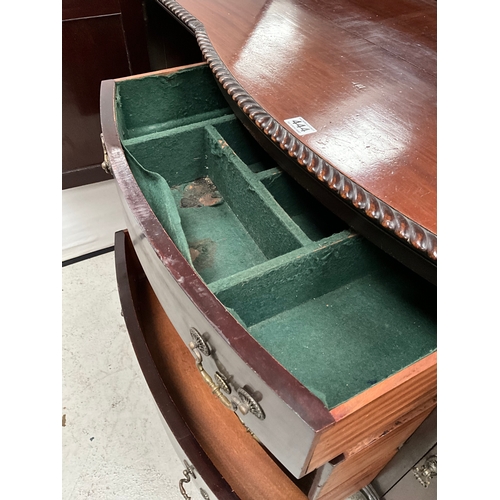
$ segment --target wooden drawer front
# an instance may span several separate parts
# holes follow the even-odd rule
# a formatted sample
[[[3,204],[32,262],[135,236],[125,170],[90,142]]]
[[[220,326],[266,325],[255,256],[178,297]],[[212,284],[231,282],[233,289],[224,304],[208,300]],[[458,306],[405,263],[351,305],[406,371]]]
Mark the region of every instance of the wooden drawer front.
[[[434,288],[398,264],[322,212],[323,207],[302,202],[307,194],[262,157],[256,162],[254,150],[234,116],[227,114],[217,88],[201,92],[200,85],[212,85],[202,64],[189,69],[171,70],[140,78],[123,80],[128,91],[115,96],[116,82],[103,82],[101,105],[102,130],[109,166],[114,174],[133,246],[156,297],[186,346],[191,345],[191,362],[203,384],[203,376],[229,414],[235,410],[241,420],[294,477],[300,478],[343,453],[348,453],[373,435],[388,432],[399,419],[412,412],[423,412],[435,402]],[[183,210],[193,201],[178,194],[197,191],[199,184],[188,176],[211,175],[221,192],[211,191],[196,213]],[[197,246],[198,238],[214,221],[199,223],[208,212],[225,216],[222,228],[214,225],[212,246]],[[169,117],[159,116],[167,105],[161,99],[156,105],[146,101],[171,88],[175,95],[161,94],[175,108]],[[176,95],[185,86],[198,91],[193,106],[183,107],[189,96]],[[232,394],[224,394],[215,374],[224,375]],[[151,124],[142,109],[149,108],[155,122]],[[204,353],[199,337],[211,347]],[[193,328],[199,338],[193,345]],[[184,116],[194,108],[199,114]]]
[[[212,498],[234,500],[306,500],[306,496],[245,428],[236,416],[220,405],[200,376],[193,362],[193,357],[170,322],[144,274],[126,233],[121,232],[116,235],[115,252],[120,298],[127,327],[140,365],[160,412],[168,433],[180,458],[193,465],[197,478],[193,481],[197,488],[202,487]]]
[[[182,462],[186,460],[189,465],[193,467],[196,477],[190,476],[197,488],[203,488],[213,498],[221,500],[238,500],[238,497],[209,459],[179,412],[175,402],[169,394],[164,381],[155,364],[149,347],[146,342],[144,333],[145,329],[151,329],[153,323],[149,314],[151,307],[149,303],[149,297],[155,300],[148,282],[132,247],[128,234],[122,231],[115,234],[115,261],[119,295],[123,313],[127,328],[135,353],[144,376],[158,408],[162,422],[177,453]]]
[[[252,370],[213,327],[202,312],[196,307],[158,258],[147,239],[141,236],[140,230],[131,218],[127,208],[126,213],[129,231],[136,253],[145,271],[152,288],[177,333],[187,346],[192,340],[189,330],[194,326],[210,344],[213,355],[203,358],[203,367],[214,381],[216,372],[224,372],[233,377],[233,383],[252,388],[254,394],[261,394],[259,405],[265,413],[265,419],[261,420],[251,413],[245,415],[238,413],[241,419],[259,438],[272,453],[296,476],[300,476],[307,465],[306,461],[315,436],[313,429],[296,414],[261,378],[258,373]],[[222,411],[231,414],[231,410],[225,408],[215,397],[214,402],[221,406]],[[188,360],[195,369],[195,359],[192,354]],[[199,381],[203,383],[202,376],[198,374]],[[323,412],[329,417],[327,410],[322,408]]]
[[[172,445],[184,468],[183,475],[179,479],[179,499],[184,493],[190,497],[192,491],[199,491],[202,496],[205,500],[217,500],[221,498],[227,498],[233,500],[239,500],[239,498],[232,490],[223,477],[217,478],[217,483],[210,488],[202,475],[200,466],[196,467],[193,462],[183,449],[178,439],[163,416],[161,412],[159,412],[160,419]],[[201,448],[197,456],[199,462],[203,461],[204,468],[212,468],[213,466]],[[186,432],[192,437],[187,427]],[[214,493],[213,489],[219,493]]]
[[[371,442],[365,443],[356,449],[350,450],[343,456],[341,460],[337,459],[326,464],[317,470],[315,479],[308,495],[311,500],[343,499],[363,488],[370,483],[397,452],[399,447],[410,437],[430,413],[432,409],[419,414],[408,416],[408,420],[395,427],[388,433],[374,438]]]
[[[138,361],[158,407],[163,424],[181,461],[195,473],[189,475],[191,484],[184,484],[187,492],[201,488],[211,499],[280,500],[342,500],[367,485],[426,417],[430,410],[408,415],[404,419],[382,436],[375,436],[300,480],[294,479],[266,452],[249,430],[244,428],[237,416],[223,408],[200,377],[192,361],[192,356],[165,313],[145,275],[127,233],[121,232],[116,234],[115,250],[119,292],[126,324]]]

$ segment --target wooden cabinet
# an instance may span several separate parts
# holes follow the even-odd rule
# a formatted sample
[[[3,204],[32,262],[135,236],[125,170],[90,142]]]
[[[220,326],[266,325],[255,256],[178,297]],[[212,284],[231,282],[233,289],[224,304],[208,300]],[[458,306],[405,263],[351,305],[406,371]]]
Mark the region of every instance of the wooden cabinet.
[[[137,352],[138,342],[151,355],[141,366],[148,382],[149,373],[156,371],[176,409],[212,465],[241,499],[300,498],[340,500],[370,482],[436,405],[436,349],[435,286],[411,272],[352,231],[282,172],[256,143],[233,114],[205,64],[102,83],[101,120],[108,161],[122,199],[130,242],[122,234],[116,244],[119,282],[124,282],[127,256],[135,262],[133,282],[144,281],[144,290],[135,294],[136,305],[120,291],[125,317]],[[286,494],[280,497],[273,489],[277,483]],[[168,426],[170,410],[160,408]],[[252,466],[243,475],[241,461]]]
[[[174,38],[183,33],[196,38],[206,63],[166,69],[143,75],[104,81],[101,88],[101,124],[108,167],[117,182],[128,231],[116,235],[117,273],[124,314],[136,353],[167,429],[186,465],[185,475],[211,498],[341,500],[370,483],[437,405],[436,272],[437,268],[435,117],[435,4],[426,1],[390,2],[374,6],[373,2],[344,0],[334,6],[289,0],[252,2],[161,0],[145,12],[170,13],[178,23]],[[154,59],[167,62],[174,50],[171,38],[158,29]]]
[[[100,138],[99,105],[99,89],[102,80],[127,76],[179,64],[201,61],[201,54],[191,34],[151,1],[131,0],[111,0],[101,1],[64,0],[62,7],[62,189],[112,179],[102,170],[103,153]],[[148,21],[147,14],[153,17]],[[180,46],[175,47],[176,40]]]

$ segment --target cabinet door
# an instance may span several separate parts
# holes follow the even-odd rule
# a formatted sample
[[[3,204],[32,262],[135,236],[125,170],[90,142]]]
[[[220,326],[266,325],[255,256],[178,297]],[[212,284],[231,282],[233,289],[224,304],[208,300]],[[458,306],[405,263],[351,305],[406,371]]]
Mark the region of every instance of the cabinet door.
[[[63,163],[62,167],[63,189],[110,179],[101,167],[103,156],[100,138],[99,103],[100,82],[104,80],[118,78],[179,65],[189,64],[202,61],[201,52],[192,33],[186,29],[170,14],[153,0],[63,0],[62,9],[63,24],[62,29],[62,71],[63,75],[62,88],[63,127],[62,153]]]
[[[150,71],[146,32],[146,24],[144,20],[142,0],[64,0],[62,6],[62,139],[62,171],[63,189],[112,178],[101,169],[103,155],[100,138],[99,101],[100,84],[102,80],[127,76],[132,74]]]
[[[119,13],[103,16],[65,20],[62,27],[62,111],[62,158],[63,188],[66,188],[112,178],[101,169],[100,165],[103,160],[103,155],[100,139],[99,103],[100,83],[103,79],[130,75],[122,26]]]

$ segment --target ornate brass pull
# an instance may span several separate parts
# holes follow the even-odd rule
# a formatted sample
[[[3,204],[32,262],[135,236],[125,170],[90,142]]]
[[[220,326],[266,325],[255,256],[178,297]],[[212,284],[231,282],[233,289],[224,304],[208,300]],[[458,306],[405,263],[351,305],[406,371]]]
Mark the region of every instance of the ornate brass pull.
[[[101,132],[100,136],[103,152],[104,160],[101,164],[102,169],[108,174],[113,175],[109,162],[109,159],[106,146],[104,140],[103,135]]]
[[[183,472],[185,478],[181,479],[179,482],[179,488],[182,495],[185,500],[191,500],[191,498],[186,492],[184,488],[184,483],[189,483],[191,479],[190,476],[191,474],[196,480],[196,476],[194,472],[194,468],[193,466],[188,464],[186,460],[184,460],[184,464],[186,468]]]
[[[233,395],[230,401],[222,392],[223,391],[229,394],[232,392],[227,380],[217,371],[215,377],[218,384],[211,377],[203,368],[203,358],[202,353],[209,357],[212,353],[212,349],[210,345],[195,328],[191,328],[190,332],[192,340],[188,345],[196,359],[196,365],[201,375],[212,391],[225,406],[235,412],[238,410],[244,415],[250,412],[262,421],[265,417],[264,412],[255,399],[246,391],[242,387],[237,390],[237,396]]]
[[[222,393],[220,386],[214,383],[210,375],[204,370],[202,362],[202,356],[195,343],[190,341],[189,346],[196,358],[196,366],[200,373],[202,377],[212,391],[226,407],[234,411],[233,405],[231,401]]]
[[[426,459],[425,463],[419,467],[414,467],[413,471],[416,478],[423,487],[427,488],[430,484],[432,479],[437,476],[437,455],[432,455]]]

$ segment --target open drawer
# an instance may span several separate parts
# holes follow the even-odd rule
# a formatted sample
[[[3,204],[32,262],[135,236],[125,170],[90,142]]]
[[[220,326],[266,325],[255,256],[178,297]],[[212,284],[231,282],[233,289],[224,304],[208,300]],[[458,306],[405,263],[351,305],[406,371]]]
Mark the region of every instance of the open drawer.
[[[124,318],[137,359],[158,409],[166,431],[185,468],[185,477],[179,484],[188,495],[199,488],[202,498],[224,500],[341,500],[365,486],[396,451],[399,444],[412,434],[426,416],[426,412],[416,415],[381,438],[339,457],[298,480],[294,478],[259,443],[255,436],[245,428],[235,414],[226,411],[213,396],[211,390],[200,377],[189,349],[183,342],[163,310],[146,277],[127,233],[120,230],[115,237],[115,258],[118,287]]]
[[[197,66],[102,83],[101,120],[107,162],[117,182],[133,246],[154,291],[177,333],[190,348],[201,379],[207,382],[218,401],[237,417],[296,479],[389,433],[431,410],[436,401],[436,287],[415,275],[354,233],[274,165],[233,115],[206,65]]]
[[[118,232],[115,241],[115,258],[119,295],[128,332],[138,361],[159,411],[162,421],[179,457],[190,472],[187,476],[191,484],[183,483],[186,493],[190,494],[195,490],[202,489],[211,500],[267,499],[296,500],[306,500],[306,496],[293,481],[267,453],[241,424],[237,417],[224,409],[212,395],[210,389],[201,379],[193,362],[190,352],[176,332],[157,299],[142,269],[127,233]]]

